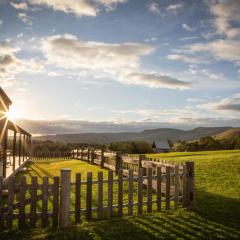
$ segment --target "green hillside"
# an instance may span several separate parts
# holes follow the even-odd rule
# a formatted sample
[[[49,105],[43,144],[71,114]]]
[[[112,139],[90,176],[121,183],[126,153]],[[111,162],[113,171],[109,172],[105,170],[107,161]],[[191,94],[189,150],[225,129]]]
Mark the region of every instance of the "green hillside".
[[[223,132],[218,134],[215,136],[214,137],[218,140],[222,140],[227,138],[238,137],[240,136],[240,128],[232,128],[234,129],[229,129]]]

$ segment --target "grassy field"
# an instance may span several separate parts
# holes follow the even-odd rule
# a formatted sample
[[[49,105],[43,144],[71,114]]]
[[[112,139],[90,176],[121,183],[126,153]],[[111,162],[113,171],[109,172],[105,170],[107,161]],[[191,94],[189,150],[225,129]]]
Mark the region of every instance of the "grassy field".
[[[158,159],[164,159],[174,161],[187,161],[192,160],[195,162],[196,178],[196,210],[193,212],[188,212],[182,209],[175,211],[147,214],[142,217],[125,217],[119,219],[84,222],[78,225],[73,225],[65,230],[37,229],[21,232],[3,233],[0,237],[0,239],[101,239],[200,239],[240,239],[240,155],[240,151],[217,151],[215,152],[172,153],[165,154],[149,155],[150,157]],[[55,161],[44,162],[40,165],[36,166],[32,165],[30,171],[27,172],[27,177],[34,175],[42,176],[43,175],[58,175],[60,168],[70,167],[73,173],[81,171],[84,175],[87,171],[91,171],[95,174],[100,168],[72,160],[70,161]],[[106,177],[106,170],[104,174]]]

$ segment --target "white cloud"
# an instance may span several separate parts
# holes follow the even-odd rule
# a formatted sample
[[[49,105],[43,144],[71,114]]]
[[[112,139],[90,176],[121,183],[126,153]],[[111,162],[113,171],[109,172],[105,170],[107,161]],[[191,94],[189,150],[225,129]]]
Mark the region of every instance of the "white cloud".
[[[10,46],[8,42],[6,41],[2,42],[0,42],[0,55],[6,55],[18,52],[19,50],[20,52],[20,48],[18,47],[14,47]]]
[[[187,89],[191,88],[191,84],[187,82],[183,81],[167,76],[154,73],[143,73],[139,72],[135,73],[132,73],[123,77],[119,80],[126,84],[137,85],[142,85],[153,88],[159,88],[178,89]]]
[[[193,56],[189,56],[181,54],[171,54],[167,56],[167,59],[172,60],[178,61],[182,61],[187,63],[200,64],[206,64],[210,62],[206,59],[205,59],[202,57]]]
[[[49,71],[47,75],[50,77],[56,77],[61,76],[59,73],[51,71],[50,73]]]
[[[128,1],[129,0],[95,0],[95,2],[101,4],[107,8],[108,9],[112,10],[116,8],[117,4],[124,3]]]
[[[194,58],[201,58],[200,53],[205,56],[204,57],[204,58],[208,57],[209,58],[213,58],[217,61],[223,60],[231,62],[233,62],[235,65],[240,66],[240,41],[233,40],[227,39],[223,39],[225,40],[218,40],[212,41],[205,43],[199,43],[187,45],[179,49],[175,49],[174,52],[178,54],[175,55],[181,55],[181,57],[179,56],[174,56],[169,58],[177,58],[183,60],[188,55],[188,54],[193,55]]]
[[[26,2],[17,3],[11,2],[11,4],[15,9],[22,10],[28,10],[28,6]]]
[[[217,30],[217,33],[225,35],[229,38],[235,38],[240,36],[240,27],[236,27],[232,25],[232,22],[236,22],[240,23],[240,10],[239,12],[240,6],[240,1],[238,0],[231,0],[225,1],[221,0],[217,0],[215,1],[211,1],[210,4],[210,10],[215,17],[216,17],[214,23]]]
[[[36,59],[32,58],[28,59],[20,59],[15,56],[15,54],[21,50],[20,48],[10,46],[9,42],[4,41],[6,42],[0,42],[0,81],[1,85],[8,86],[12,84],[14,82],[16,75],[23,72],[31,74],[36,74],[41,72],[45,69],[44,68],[43,64]]]
[[[202,104],[198,106],[199,108],[206,109],[210,111],[215,111],[219,113],[225,114],[230,112],[231,113],[235,115],[231,115],[231,117],[235,117],[237,113],[240,117],[240,93],[236,93],[238,94],[235,94],[230,97],[224,98],[219,101]]]
[[[166,9],[168,12],[177,13],[177,11],[181,10],[183,8],[183,4],[181,3],[177,4],[173,4],[169,5]]]
[[[198,52],[209,52],[214,56],[216,60],[225,60],[235,62],[239,62],[240,60],[240,43],[239,41],[229,40],[225,39],[227,40],[218,40],[207,43],[201,43],[190,45],[189,48],[190,51],[195,53]]]
[[[78,73],[86,72],[95,78],[107,77],[113,80],[126,84],[141,85],[158,88],[161,87],[175,89],[185,89],[190,87],[190,84],[170,77],[155,73],[153,74],[141,71],[140,61],[142,56],[151,54],[155,49],[152,45],[128,42],[119,44],[111,44],[99,42],[88,42],[82,41],[75,36],[71,35],[57,35],[48,38],[43,41],[42,48],[44,54],[47,59],[49,64],[74,71]]]
[[[200,37],[196,36],[190,36],[188,37],[184,37],[177,39],[181,41],[186,41],[198,39]]]
[[[134,43],[110,44],[98,42],[88,42],[82,41],[76,37],[71,35],[56,35],[48,38],[44,40],[42,48],[45,55],[49,62],[53,64],[64,68],[73,69],[79,70],[80,69],[110,74],[117,74],[122,71],[130,71],[130,69],[138,69],[140,62],[140,56],[147,55],[153,52],[155,48],[149,45],[145,44]]]
[[[29,16],[25,13],[19,13],[18,16],[19,19],[24,23],[29,26],[32,26],[32,22]]]
[[[191,32],[197,30],[195,28],[190,26],[185,23],[184,24],[183,22],[182,27],[185,31]]]
[[[154,2],[153,2],[149,4],[148,5],[148,9],[152,12],[159,13],[160,11],[160,7],[158,3]]]
[[[143,41],[148,42],[153,42],[158,40],[158,38],[156,37],[150,37],[152,38],[147,38]]]
[[[17,35],[17,38],[22,38],[24,34],[22,33],[21,33]]]
[[[87,0],[60,0],[62,1],[56,0],[50,0],[52,1],[46,0],[28,0],[28,2],[32,5],[42,5],[51,8],[56,11],[62,11],[62,12],[75,14],[77,16],[91,16],[93,17],[97,15],[100,10],[99,7],[104,7],[108,9],[113,9],[119,3],[123,3],[127,1],[128,0],[95,0],[91,1]]]

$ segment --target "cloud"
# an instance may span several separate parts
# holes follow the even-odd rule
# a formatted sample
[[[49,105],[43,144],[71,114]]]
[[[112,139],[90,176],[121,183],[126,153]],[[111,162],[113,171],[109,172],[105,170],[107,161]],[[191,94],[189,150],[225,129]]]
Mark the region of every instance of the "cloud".
[[[64,68],[73,69],[82,69],[94,71],[99,71],[105,73],[111,74],[118,73],[122,70],[127,69],[135,69],[139,67],[140,57],[144,55],[148,55],[153,52],[155,48],[149,45],[145,44],[133,43],[129,42],[120,44],[110,44],[99,42],[89,42],[83,41],[72,35],[57,35],[48,38],[43,41],[42,49],[45,55],[49,62],[56,65]]]
[[[29,131],[34,134],[56,134],[77,133],[96,132],[94,133],[105,132],[126,132],[139,131],[147,129],[170,127],[187,129],[200,126],[207,127],[225,126],[240,127],[240,116],[232,115],[230,118],[228,114],[222,115],[216,114],[215,112],[211,115],[204,110],[200,110],[186,106],[172,109],[166,108],[168,109],[149,108],[129,109],[115,110],[110,112],[112,115],[111,119],[107,121],[99,121],[99,122],[79,120],[62,119],[36,120],[17,120],[18,124]],[[138,120],[130,120],[131,118]]]
[[[192,27],[184,23],[182,24],[182,28],[186,31],[190,32],[195,31],[195,28]]]
[[[177,11],[181,10],[183,8],[183,4],[181,3],[177,4],[173,4],[169,5],[166,9],[168,12],[177,13]]]
[[[25,59],[20,59],[16,57],[16,53],[20,51],[21,49],[17,47],[10,46],[10,43],[5,41],[6,42],[0,42],[0,81],[1,85],[7,86],[12,85],[15,79],[16,75],[23,72],[31,74],[37,74],[43,71],[44,71],[44,65],[38,61],[39,60],[33,58]]]
[[[218,40],[216,41],[211,42],[204,44],[198,44],[192,45],[190,49],[194,52],[198,52],[205,51],[211,52],[214,57],[218,60],[226,60],[230,61],[237,62],[240,60],[240,43],[239,41],[227,40]]]
[[[4,55],[6,56],[2,56],[0,59],[0,66],[4,67],[12,64],[16,62],[15,58],[13,56],[9,55]],[[2,72],[5,72],[5,69],[4,68],[0,68],[0,72],[2,69]]]
[[[18,16],[19,19],[24,23],[29,26],[32,26],[32,22],[29,16],[25,13],[19,13]]]
[[[237,22],[240,23],[240,11],[239,13],[240,5],[240,1],[238,0],[231,0],[225,1],[221,0],[217,0],[215,1],[211,1],[210,4],[210,10],[215,17],[214,24],[218,33],[224,35],[225,35],[229,38],[235,38],[240,36],[240,27],[235,26],[231,23]]]
[[[159,13],[160,11],[160,7],[158,3],[154,2],[153,2],[149,4],[148,5],[148,9],[152,12]]]
[[[112,10],[116,8],[117,4],[119,4],[127,2],[129,0],[95,0],[95,2],[102,5],[108,9]]]
[[[100,11],[99,7],[104,7],[108,9],[112,9],[119,3],[123,3],[127,1],[128,0],[95,0],[91,1],[87,0],[60,0],[62,1],[56,0],[50,0],[52,1],[46,0],[28,0],[28,2],[32,5],[38,5],[47,7],[51,8],[56,11],[59,11],[67,13],[71,13],[79,17],[82,16],[88,16],[95,17],[98,13]]]
[[[11,2],[11,7],[12,5],[15,9],[22,10],[28,10],[28,6],[26,2],[17,3]]]
[[[210,62],[208,60],[203,58],[204,57],[190,56],[189,56],[181,54],[169,54],[171,55],[167,55],[167,59],[177,61],[182,61],[187,63],[200,64],[206,64]]]
[[[24,34],[22,33],[21,33],[17,35],[17,38],[22,38]]]
[[[2,22],[4,21],[0,20],[0,26],[4,23]]]
[[[217,102],[212,102],[204,104],[199,105],[198,107],[201,108],[207,109],[212,111],[216,111],[224,114],[227,112],[235,113],[240,114],[240,93],[236,93],[238,94],[235,94],[230,97],[224,98]],[[232,117],[234,116],[233,114]]]
[[[191,88],[191,84],[187,82],[176,79],[168,76],[156,74],[146,73],[136,72],[138,73],[132,73],[126,76],[123,76],[121,80],[123,83],[137,85],[144,85],[153,88],[160,88],[179,89],[187,89]]]
[[[18,47],[14,47],[10,46],[9,42],[5,41],[1,42],[0,43],[0,55],[3,56],[3,55],[15,53],[20,51],[21,49]]]
[[[51,71],[50,73],[49,71],[47,75],[50,77],[57,77],[62,75],[56,72]]]
[[[122,43],[115,43],[89,42],[83,41],[72,35],[57,35],[48,38],[43,41],[42,48],[43,52],[49,63],[62,68],[70,69],[79,73],[85,71],[94,77],[107,77],[111,79],[125,84],[142,85],[157,88],[161,87],[175,89],[185,89],[190,87],[190,84],[167,76],[163,76],[159,74],[142,73],[140,63],[141,57],[151,54],[156,49],[150,45],[130,42]]]
[[[240,62],[240,41],[225,39],[224,40],[220,39],[222,40],[217,40],[205,43],[198,43],[184,46],[183,48],[176,50],[175,51],[175,52],[183,54],[195,54],[204,53],[205,55],[209,55],[209,57],[213,57],[216,61],[224,60],[232,62],[239,66]]]
[[[186,41],[198,39],[200,37],[196,36],[191,36],[189,37],[184,37],[177,39],[181,41]]]

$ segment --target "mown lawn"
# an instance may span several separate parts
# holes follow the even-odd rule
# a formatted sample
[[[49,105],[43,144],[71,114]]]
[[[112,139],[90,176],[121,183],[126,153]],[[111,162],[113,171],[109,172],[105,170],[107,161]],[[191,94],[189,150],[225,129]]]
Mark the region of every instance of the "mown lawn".
[[[84,222],[78,225],[74,225],[64,230],[39,229],[29,230],[22,232],[3,233],[0,238],[5,239],[155,239],[240,239],[240,151],[218,151],[214,152],[174,153],[165,154],[149,155],[150,157],[158,159],[164,159],[174,161],[188,161],[192,160],[195,162],[196,182],[196,208],[194,212],[188,212],[182,209],[175,211],[147,214],[141,217],[125,217],[119,219]],[[79,162],[72,161],[59,161],[55,163],[51,161],[40,167],[51,175],[55,175],[59,174],[59,167],[70,167],[73,173],[79,172]],[[100,168],[90,165],[83,164],[80,171],[84,174],[88,171],[97,172]],[[39,174],[40,171],[31,170],[27,173],[32,175]],[[107,176],[105,170],[103,175]]]

